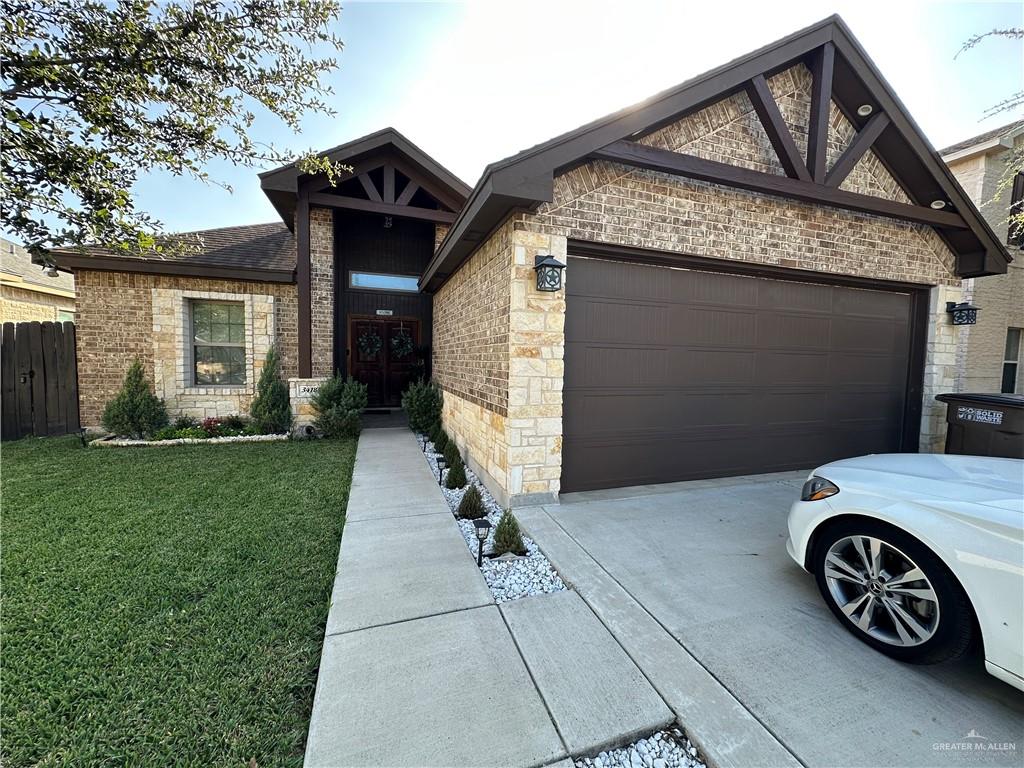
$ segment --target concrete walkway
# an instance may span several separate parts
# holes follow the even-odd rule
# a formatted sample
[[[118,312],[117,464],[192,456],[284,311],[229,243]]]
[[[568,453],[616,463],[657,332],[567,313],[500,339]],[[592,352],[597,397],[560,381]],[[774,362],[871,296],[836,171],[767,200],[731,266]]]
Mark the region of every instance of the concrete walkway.
[[[574,591],[519,600],[496,606],[411,432],[406,429],[373,429],[360,438],[306,749],[306,766],[525,766],[568,765],[568,755],[590,754],[672,723],[674,714],[626,652]]]

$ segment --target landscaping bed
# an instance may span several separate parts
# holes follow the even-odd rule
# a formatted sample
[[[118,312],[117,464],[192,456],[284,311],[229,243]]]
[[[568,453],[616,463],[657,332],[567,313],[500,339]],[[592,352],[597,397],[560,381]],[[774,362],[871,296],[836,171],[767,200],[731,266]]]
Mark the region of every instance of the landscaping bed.
[[[521,536],[526,553],[521,556],[505,555],[494,559],[495,532],[504,511],[471,470],[465,467],[466,486],[456,489],[448,489],[444,482],[450,469],[443,469],[439,477],[438,460],[441,454],[436,451],[428,436],[419,433],[418,439],[433,476],[439,479],[439,484],[452,512],[456,514],[463,497],[471,486],[475,486],[480,493],[491,528],[483,547],[484,557],[481,567],[485,580],[497,603],[564,590],[566,586],[557,572],[533,541],[528,536]],[[479,544],[472,519],[457,519],[458,525],[471,552],[476,556]]]
[[[695,748],[679,728],[673,727],[619,748],[603,751],[592,757],[581,757],[574,760],[574,768],[707,768]]]
[[[3,653],[0,764],[7,766],[66,765],[301,766],[355,451],[355,441],[296,441],[215,446],[191,445],[154,452],[83,449],[77,437],[24,440],[3,445],[3,508],[2,609],[0,631]]]

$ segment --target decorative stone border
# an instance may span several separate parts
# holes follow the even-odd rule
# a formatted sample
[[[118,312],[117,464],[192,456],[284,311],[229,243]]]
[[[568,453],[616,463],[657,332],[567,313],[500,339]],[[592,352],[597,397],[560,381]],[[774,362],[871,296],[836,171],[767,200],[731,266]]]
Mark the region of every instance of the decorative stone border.
[[[706,764],[699,754],[696,748],[678,727],[673,726],[620,748],[605,750],[592,757],[578,757],[573,760],[574,768],[706,768]]]
[[[476,485],[481,494],[492,527],[484,544],[485,557],[481,566],[481,571],[495,601],[501,603],[526,597],[566,590],[566,584],[532,539],[523,534],[522,539],[527,551],[525,556],[504,556],[497,558],[489,558],[485,555],[493,549],[493,539],[497,524],[504,511],[471,468],[465,467],[467,485],[460,489],[450,490],[443,485],[449,470],[445,469],[438,478],[437,458],[441,455],[434,450],[433,445],[425,435],[417,434],[417,438],[433,476],[438,479],[443,494],[454,516],[462,499],[470,484]],[[476,558],[479,544],[475,532],[473,521],[456,518],[461,532],[472,555]]]
[[[287,434],[270,434],[266,435],[245,435],[204,438],[178,438],[158,441],[150,440],[124,439],[109,437],[103,437],[95,439],[89,442],[90,447],[149,447],[200,444],[213,444],[259,442],[275,442],[287,440],[291,437]]]

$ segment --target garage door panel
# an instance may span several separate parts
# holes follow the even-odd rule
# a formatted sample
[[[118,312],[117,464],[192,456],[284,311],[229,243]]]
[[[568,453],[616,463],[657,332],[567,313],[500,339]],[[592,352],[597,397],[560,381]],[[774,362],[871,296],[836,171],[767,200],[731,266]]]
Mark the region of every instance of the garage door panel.
[[[832,323],[827,315],[787,314],[776,312],[765,312],[758,316],[758,331],[755,343],[762,348],[781,346],[789,347],[829,349],[832,335]]]
[[[672,432],[696,432],[703,428],[744,427],[757,417],[760,395],[751,391],[734,391],[725,399],[718,393],[698,393],[674,389],[659,392],[641,393],[629,391],[592,393],[579,393],[567,399],[563,411],[563,431],[568,434],[579,434],[584,428],[590,440],[633,439],[640,435],[650,437]]]
[[[847,455],[900,450],[909,364],[911,298],[909,294],[574,258],[567,283],[566,366],[563,400],[563,491],[812,467]]]

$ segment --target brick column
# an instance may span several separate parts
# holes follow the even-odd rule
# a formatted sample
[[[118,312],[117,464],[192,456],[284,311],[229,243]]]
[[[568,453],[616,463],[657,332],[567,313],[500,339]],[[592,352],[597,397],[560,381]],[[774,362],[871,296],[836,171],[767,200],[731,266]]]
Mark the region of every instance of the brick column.
[[[310,245],[311,357],[311,372],[313,377],[328,377],[333,374],[334,320],[334,231],[332,210],[323,208],[311,208],[309,223]]]

